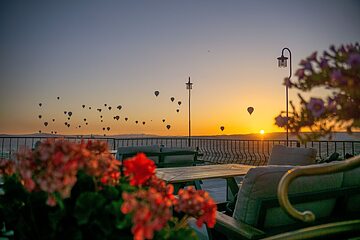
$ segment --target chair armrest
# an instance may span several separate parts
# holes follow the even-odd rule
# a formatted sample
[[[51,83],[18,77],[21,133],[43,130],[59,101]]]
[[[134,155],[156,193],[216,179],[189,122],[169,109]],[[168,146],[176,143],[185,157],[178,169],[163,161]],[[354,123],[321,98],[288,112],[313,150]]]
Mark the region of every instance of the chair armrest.
[[[254,227],[244,223],[238,221],[231,217],[220,212],[217,212],[216,217],[216,222],[215,229],[224,234],[228,237],[230,238],[241,239],[256,239],[264,235],[266,233]]]

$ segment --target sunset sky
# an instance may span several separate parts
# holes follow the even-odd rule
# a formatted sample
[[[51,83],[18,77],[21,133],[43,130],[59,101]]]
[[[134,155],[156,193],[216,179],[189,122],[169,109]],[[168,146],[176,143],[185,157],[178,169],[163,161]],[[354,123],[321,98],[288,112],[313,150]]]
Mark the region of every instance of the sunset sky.
[[[298,63],[315,51],[322,52],[332,44],[337,45],[360,41],[360,1],[352,0],[333,1],[329,0],[277,1],[195,1],[191,0],[167,1],[118,1],[114,0],[100,1],[0,1],[0,133],[19,134],[56,131],[61,134],[132,134],[187,135],[188,127],[188,94],[185,84],[189,76],[194,84],[191,94],[192,135],[204,135],[258,133],[262,128],[265,132],[284,131],[274,126],[274,119],[285,107],[285,87],[281,84],[290,71],[278,68],[276,58],[280,56],[282,47],[288,47],[292,50],[294,72],[298,67]],[[289,99],[297,101],[297,91],[290,89]],[[70,111],[74,114],[69,121],[63,111]],[[246,110],[250,105],[255,109],[251,116]],[[112,111],[105,108],[104,104],[111,105]],[[157,89],[160,93],[158,97],[153,94]],[[117,115],[121,118],[117,121],[112,118]],[[110,127],[110,131],[103,131],[104,127]],[[71,123],[70,127],[64,126],[65,122]],[[312,94],[324,94],[323,90]],[[119,105],[123,106],[121,110],[115,109]],[[49,123],[47,127],[43,126],[45,121]],[[170,97],[176,97],[172,103]],[[224,125],[224,131],[219,130]]]

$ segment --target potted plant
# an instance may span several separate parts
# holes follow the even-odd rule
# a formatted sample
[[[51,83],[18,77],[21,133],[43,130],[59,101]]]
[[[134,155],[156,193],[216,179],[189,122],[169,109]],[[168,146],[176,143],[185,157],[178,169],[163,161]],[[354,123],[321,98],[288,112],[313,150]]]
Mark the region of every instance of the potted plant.
[[[283,111],[275,118],[276,126],[287,128],[292,132],[302,141],[306,141],[316,139],[322,136],[331,135],[332,132],[344,129],[351,133],[354,128],[360,128],[360,49],[359,42],[355,44],[342,45],[338,47],[331,46],[329,51],[324,51],[321,57],[315,52],[305,59],[300,62],[300,67],[295,74],[299,80],[292,83],[289,79],[285,79],[285,84],[290,88],[295,88],[305,92],[318,88],[324,88],[329,91],[329,95],[325,97],[311,97],[309,101],[299,94],[300,102],[299,108],[296,108],[292,102],[290,102],[292,109],[287,119]],[[303,130],[311,132],[308,134],[302,134]]]
[[[215,223],[216,204],[205,191],[197,191],[192,188],[182,189],[176,198],[173,193],[173,187],[155,176],[155,164],[143,154],[139,154],[133,158],[125,160],[123,166],[109,153],[106,143],[97,141],[74,143],[63,140],[48,140],[43,142],[33,150],[26,150],[18,153],[16,164],[8,160],[1,160],[0,165],[4,183],[2,188],[4,192],[0,200],[0,223],[5,225],[7,231],[11,229],[14,233],[13,238],[18,239],[197,239],[195,233],[187,224],[187,218],[192,217],[197,218],[197,225],[201,226],[204,222],[211,228]]]

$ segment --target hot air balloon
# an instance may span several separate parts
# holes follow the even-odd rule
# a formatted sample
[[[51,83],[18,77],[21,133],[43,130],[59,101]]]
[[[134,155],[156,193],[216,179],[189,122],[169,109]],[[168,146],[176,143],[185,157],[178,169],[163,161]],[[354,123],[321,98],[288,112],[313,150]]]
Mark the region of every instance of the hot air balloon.
[[[159,91],[155,91],[154,93],[156,97],[159,95]]]
[[[104,104],[105,108],[107,105],[108,104]]]
[[[81,125],[77,126],[80,128],[81,128]]]
[[[71,117],[72,116],[72,112],[68,112],[68,116]]]
[[[100,112],[103,110],[99,108],[96,110]]]
[[[48,122],[44,122],[44,125],[47,126],[48,126]]]
[[[167,129],[171,129],[169,128],[172,126],[168,125],[166,127]]]
[[[85,117],[84,119],[85,123],[87,119]]]
[[[89,110],[91,110],[91,107],[89,107]]]
[[[51,134],[53,134],[53,131],[51,131]]]
[[[83,108],[85,108],[85,105],[82,105]]]
[[[115,116],[114,119],[119,120],[120,117],[119,116]]]
[[[173,102],[175,99],[176,98],[172,97],[169,99]]]
[[[65,116],[67,113],[67,111],[64,111]]]
[[[39,134],[40,133],[43,131],[39,130]]]
[[[40,108],[42,105],[42,103],[39,103]]]
[[[103,118],[102,114],[100,117],[101,118]]]
[[[57,134],[57,131],[53,132],[56,134]]]
[[[179,109],[177,109],[176,112],[179,112]]]
[[[136,124],[138,124],[138,121],[135,121]]]
[[[40,120],[42,117],[42,115],[41,115],[38,116]]]
[[[165,122],[165,119],[163,119],[162,122]]]
[[[119,110],[121,110],[122,106],[120,105],[118,105],[117,108]]]
[[[105,127],[103,127],[103,131],[105,131]]]
[[[69,123],[65,122],[64,124],[67,125]]]
[[[69,120],[70,120],[70,117],[66,118]]]
[[[129,118],[125,117],[125,121],[129,120],[127,119]]]
[[[254,109],[253,107],[248,107],[247,110],[250,115],[253,113]]]
[[[107,127],[107,130],[110,131],[110,127]]]
[[[143,121],[142,124],[145,125],[145,121]]]
[[[181,101],[178,101],[178,105],[180,106],[181,105]]]
[[[88,125],[88,122],[84,123],[87,125]]]
[[[67,124],[67,127],[70,127],[70,124]]]
[[[100,121],[103,122],[103,120]]]
[[[110,110],[113,108],[110,106],[107,108]]]
[[[55,120],[56,119],[52,119],[53,123]]]
[[[57,97],[58,101],[60,98],[61,97]]]
[[[222,126],[220,128],[222,132],[224,130],[224,126]]]

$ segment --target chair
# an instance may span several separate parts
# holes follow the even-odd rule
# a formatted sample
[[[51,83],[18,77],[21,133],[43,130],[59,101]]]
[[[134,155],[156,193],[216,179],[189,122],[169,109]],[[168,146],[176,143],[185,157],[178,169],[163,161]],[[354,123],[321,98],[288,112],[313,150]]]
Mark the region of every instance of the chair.
[[[217,213],[217,222],[215,227],[217,234],[221,232],[229,239],[255,239],[267,237],[278,236],[300,235],[305,236],[306,232],[310,232],[313,235],[326,233],[321,231],[332,226],[332,229],[338,231],[339,235],[343,231],[353,234],[359,234],[360,228],[355,228],[360,225],[360,209],[359,205],[360,189],[360,167],[349,171],[313,176],[302,176],[294,180],[291,184],[289,190],[289,195],[290,201],[298,209],[302,211],[307,210],[314,212],[317,220],[312,223],[305,223],[299,222],[291,218],[279,205],[277,194],[277,190],[280,179],[290,170],[294,168],[291,166],[276,166],[272,165],[255,168],[249,170],[239,191],[234,213],[232,217],[226,215],[220,212]],[[324,167],[339,164],[336,162],[317,165],[314,166]],[[309,168],[310,166],[297,168]],[[224,235],[220,239],[225,239]]]
[[[146,154],[148,158],[152,160],[157,164],[159,163],[160,147],[162,146],[158,145],[153,145],[151,146],[133,146],[119,147],[117,150],[116,159],[122,161],[127,158],[131,157],[141,152]]]

